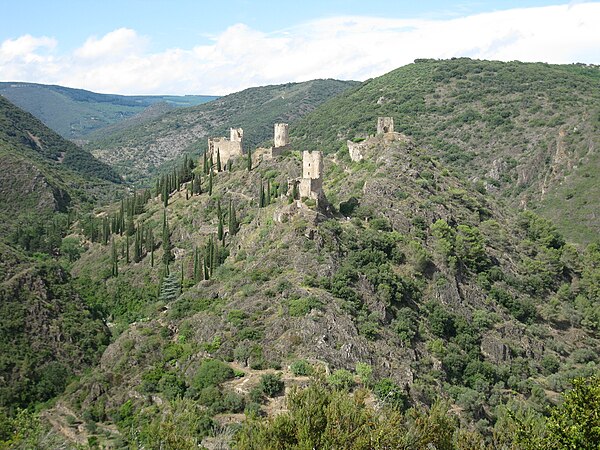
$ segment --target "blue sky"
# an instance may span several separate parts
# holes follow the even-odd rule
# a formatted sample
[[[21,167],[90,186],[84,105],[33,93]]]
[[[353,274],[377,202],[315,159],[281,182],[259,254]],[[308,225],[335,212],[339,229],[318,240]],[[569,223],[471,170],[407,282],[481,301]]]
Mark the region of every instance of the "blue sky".
[[[535,0],[513,1],[385,1],[381,0],[287,1],[270,2],[264,1],[123,0],[115,1],[20,0],[3,2],[0,20],[0,80],[52,83],[104,92],[133,94],[156,93],[182,94],[189,93],[223,94],[255,85],[305,80],[320,77],[363,79],[379,75],[420,57],[445,58],[455,56],[508,60],[600,63],[600,2]]]
[[[131,28],[143,35],[152,36],[152,51],[159,51],[174,47],[195,45],[200,44],[233,24],[242,23],[267,33],[284,29],[314,19],[344,15],[407,18],[443,19],[471,14],[516,8],[565,4],[565,1],[532,0],[460,1],[443,1],[345,0],[261,1],[239,0],[212,1],[194,0],[31,0],[8,1],[4,0],[0,22],[0,41],[26,34],[51,36],[59,40],[61,50],[67,51],[76,48],[91,35],[103,35],[117,28]]]

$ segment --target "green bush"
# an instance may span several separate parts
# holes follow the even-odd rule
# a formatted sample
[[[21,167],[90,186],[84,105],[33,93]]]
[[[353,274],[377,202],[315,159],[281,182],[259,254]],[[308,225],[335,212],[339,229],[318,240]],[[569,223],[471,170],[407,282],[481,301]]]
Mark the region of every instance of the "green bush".
[[[269,397],[273,397],[278,395],[282,392],[284,387],[284,383],[281,379],[281,374],[266,374],[261,376],[259,387],[263,394]]]
[[[353,376],[351,372],[345,369],[337,369],[332,374],[327,377],[327,383],[336,389],[341,390],[347,390],[352,388],[355,384]]]
[[[294,361],[290,366],[290,369],[293,374],[297,376],[308,376],[313,373],[313,369],[310,363],[303,359]]]
[[[233,369],[223,362],[215,359],[207,359],[202,361],[192,381],[192,387],[199,391],[205,387],[216,386],[225,381],[234,378],[235,375]]]

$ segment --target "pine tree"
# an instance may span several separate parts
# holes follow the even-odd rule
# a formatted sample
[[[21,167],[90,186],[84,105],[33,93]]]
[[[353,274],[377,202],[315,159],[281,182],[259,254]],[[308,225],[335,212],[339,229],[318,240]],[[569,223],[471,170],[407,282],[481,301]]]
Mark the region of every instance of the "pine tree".
[[[176,299],[179,295],[181,287],[178,277],[176,273],[171,273],[173,274],[168,274],[163,278],[160,286],[159,295],[159,300],[166,302],[170,302]]]

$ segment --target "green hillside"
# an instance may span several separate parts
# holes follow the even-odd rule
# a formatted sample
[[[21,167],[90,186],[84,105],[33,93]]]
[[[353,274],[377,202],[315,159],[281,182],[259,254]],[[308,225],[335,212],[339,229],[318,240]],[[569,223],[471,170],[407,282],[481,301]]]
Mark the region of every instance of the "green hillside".
[[[574,377],[596,374],[600,344],[597,333],[598,246],[591,246],[583,253],[566,243],[550,222],[531,213],[518,214],[455,175],[413,140],[387,137],[371,140],[362,163],[351,162],[344,148],[325,159],[324,189],[331,206],[318,210],[312,201],[292,202],[280,187],[301,173],[301,154],[293,150],[274,160],[255,161],[251,172],[242,158],[230,170],[207,176],[199,167],[193,171],[203,193],[191,192],[189,181],[180,187],[163,177],[168,196],[150,198],[141,209],[114,207],[95,226],[105,230],[105,222],[117,227],[112,235],[97,238],[71,269],[85,300],[110,316],[116,332],[98,367],[69,388],[56,407],[48,412],[57,430],[81,423],[89,431],[76,437],[80,443],[91,439],[101,445],[157,446],[172,438],[176,448],[187,448],[216,439],[230,440],[243,410],[249,419],[285,410],[281,390],[310,383],[305,374],[329,371],[315,380],[336,396],[352,390],[371,404],[387,405],[398,412],[409,423],[411,414],[434,414],[438,400],[447,402],[451,423],[466,422],[476,442],[518,439],[501,431],[511,417],[506,408],[516,409],[543,424],[542,410],[556,404]],[[191,179],[190,165],[181,166],[177,180]],[[118,232],[121,223],[131,223],[129,231]]]
[[[70,380],[96,361],[109,340],[109,332],[100,314],[86,305],[75,289],[68,268],[83,250],[82,241],[76,236],[67,237],[76,218],[96,205],[114,199],[122,188],[119,177],[106,165],[46,127],[39,120],[0,97],[0,241],[0,415],[0,433],[4,438],[5,412],[14,412],[14,408],[40,405],[62,392]]]
[[[596,66],[535,64],[531,63],[479,61],[461,58],[450,60],[421,60],[364,83],[360,86],[335,98],[293,126],[291,132],[299,148],[320,148],[332,152],[345,145],[346,139],[359,139],[375,132],[374,124],[378,116],[394,116],[396,130],[416,139],[431,153],[466,177],[477,182],[485,189],[507,199],[511,205],[536,210],[555,221],[560,230],[576,242],[585,243],[593,241],[600,231],[600,212],[595,198],[600,198],[600,161],[598,157],[600,121],[600,68]]]
[[[31,113],[52,129],[67,139],[87,139],[87,135],[109,125],[114,124],[140,113],[149,107],[158,103],[165,103],[173,107],[182,107],[193,106],[213,100],[219,97],[202,95],[170,96],[128,96],[96,93],[80,89],[75,89],[59,86],[17,82],[0,82],[0,94],[21,108]]]
[[[272,138],[274,122],[293,123],[325,101],[356,85],[356,82],[329,80],[314,80],[309,82],[267,86],[247,89],[221,98],[213,102],[193,107],[174,110],[154,119],[109,135],[104,138],[91,142],[87,147],[96,157],[110,165],[129,181],[147,183],[150,176],[155,175],[164,164],[171,163],[186,153],[199,154],[207,145],[207,137],[228,135],[229,127],[242,127],[244,131],[244,140],[246,148],[254,148],[259,144]]]

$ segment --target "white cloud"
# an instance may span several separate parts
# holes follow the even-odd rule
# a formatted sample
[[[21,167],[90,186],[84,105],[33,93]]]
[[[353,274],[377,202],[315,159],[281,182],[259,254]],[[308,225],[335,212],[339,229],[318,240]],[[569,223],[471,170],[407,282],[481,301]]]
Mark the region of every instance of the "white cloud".
[[[95,36],[88,38],[83,46],[74,51],[74,56],[78,58],[87,59],[96,59],[109,57],[114,58],[122,57],[142,51],[145,45],[146,39],[140,38],[134,30],[126,28],[120,28],[109,33],[99,39]]]
[[[461,56],[483,59],[538,61],[553,63],[600,63],[600,3],[572,3],[561,6],[516,9],[441,20],[426,20],[360,17],[338,17],[316,20],[275,33],[267,34],[242,24],[233,25],[214,37],[212,43],[184,49],[177,48],[155,53],[146,53],[147,38],[139,36],[133,29],[121,28],[100,37],[92,37],[71,54],[58,56],[44,55],[39,49],[52,49],[57,45],[53,39],[28,36],[3,42],[0,48],[0,78],[7,80],[47,82],[105,92],[133,94],[170,93],[224,94],[252,86],[318,78],[364,79],[377,76],[419,58],[445,58]]]

